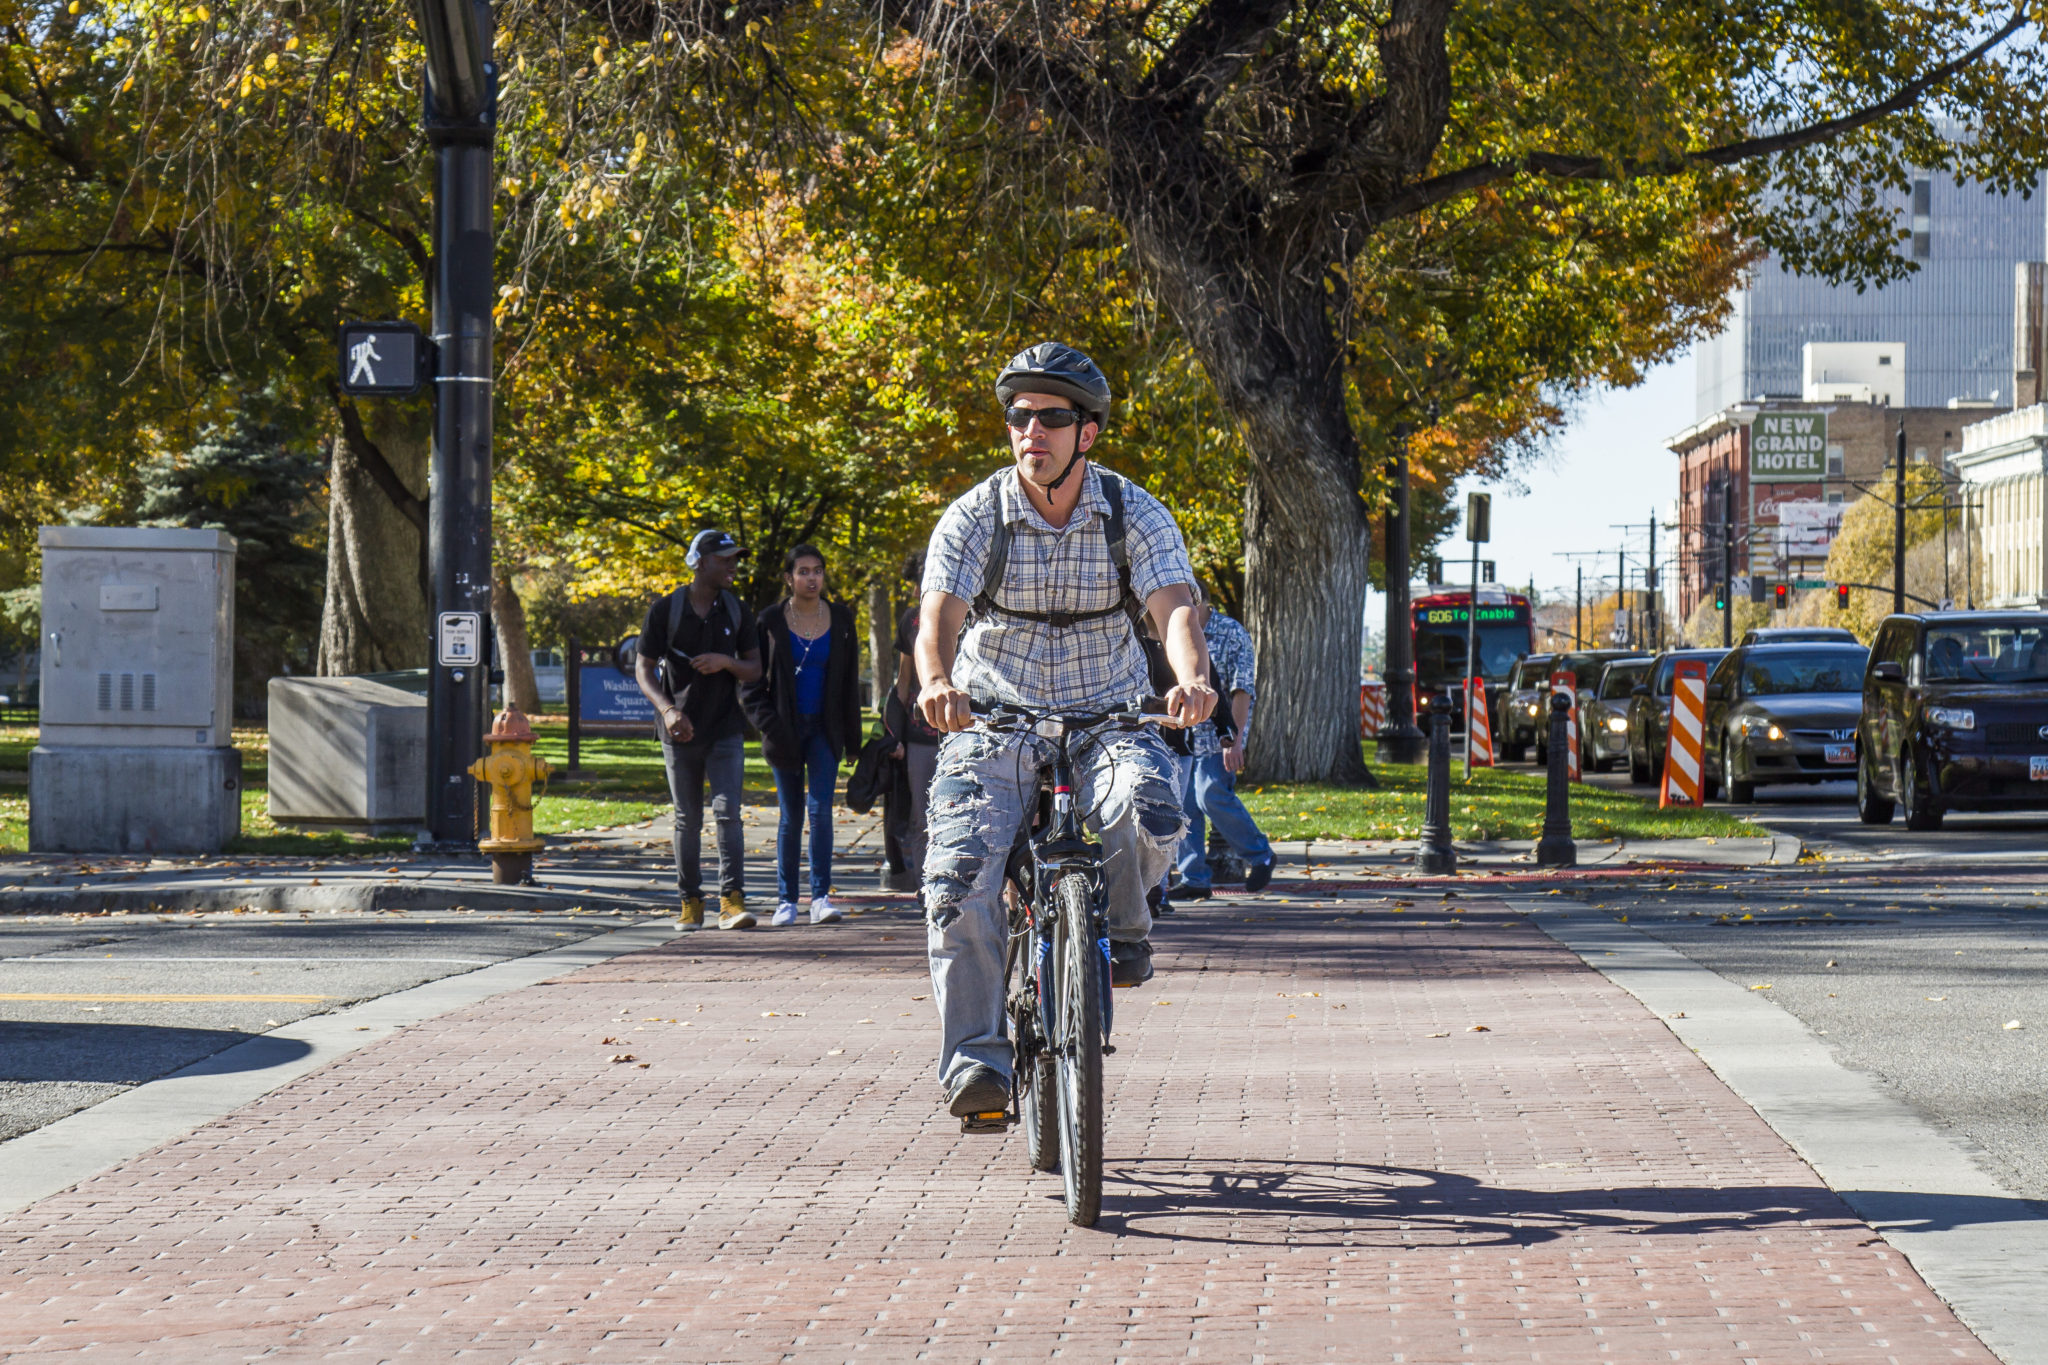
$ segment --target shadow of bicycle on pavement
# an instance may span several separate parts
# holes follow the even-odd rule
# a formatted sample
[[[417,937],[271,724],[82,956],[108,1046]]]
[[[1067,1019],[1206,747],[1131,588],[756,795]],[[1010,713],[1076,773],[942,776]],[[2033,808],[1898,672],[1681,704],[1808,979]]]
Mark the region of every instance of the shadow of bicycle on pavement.
[[[1521,1189],[1487,1184],[1472,1177],[1427,1170],[1342,1162],[1248,1162],[1221,1168],[1160,1158],[1114,1161],[1105,1168],[1103,1210],[1097,1229],[1127,1236],[1254,1246],[1443,1247],[1532,1246],[1591,1231],[1632,1235],[1685,1236],[1823,1224],[1854,1225],[1860,1221],[1834,1192],[1819,1186],[1754,1186],[1726,1188],[1654,1186]]]

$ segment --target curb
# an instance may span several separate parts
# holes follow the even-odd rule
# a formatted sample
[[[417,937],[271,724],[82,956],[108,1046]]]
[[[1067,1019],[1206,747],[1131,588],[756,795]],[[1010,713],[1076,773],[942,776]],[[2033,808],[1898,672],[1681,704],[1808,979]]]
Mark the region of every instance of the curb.
[[[1602,912],[1560,912],[1548,904],[1504,895],[1500,900],[1637,1000],[1765,1121],[1848,1207],[1902,1254],[1942,1300],[2008,1365],[2048,1365],[2048,1304],[2039,1293],[2039,1267],[2048,1257],[2048,1215],[1991,1179],[1964,1140],[1938,1128],[1869,1073],[1845,1067],[1802,1020],[1690,959],[1673,946]]]

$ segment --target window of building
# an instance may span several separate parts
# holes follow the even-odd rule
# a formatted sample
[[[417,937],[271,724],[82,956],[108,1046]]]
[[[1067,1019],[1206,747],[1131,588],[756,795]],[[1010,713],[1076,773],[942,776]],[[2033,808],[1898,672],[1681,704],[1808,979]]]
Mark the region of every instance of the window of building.
[[[1930,213],[1931,205],[1931,179],[1917,177],[1912,183],[1911,240],[1913,257],[1917,259],[1927,259],[1931,253]]]
[[[1825,455],[1826,461],[1825,476],[1832,479],[1844,477],[1844,447],[1839,444],[1829,444],[1826,448]]]

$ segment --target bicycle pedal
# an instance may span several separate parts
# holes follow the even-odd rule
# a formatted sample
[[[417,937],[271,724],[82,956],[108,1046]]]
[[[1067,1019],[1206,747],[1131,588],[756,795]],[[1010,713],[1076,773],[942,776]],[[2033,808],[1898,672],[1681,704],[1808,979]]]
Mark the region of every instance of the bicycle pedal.
[[[1104,1055],[1112,1055],[1116,1053],[1117,1049],[1115,1045],[1104,1043],[1101,1050]]]
[[[1017,1120],[1017,1114],[1009,1111],[991,1111],[986,1113],[966,1115],[961,1118],[961,1132],[966,1133],[1005,1133]]]

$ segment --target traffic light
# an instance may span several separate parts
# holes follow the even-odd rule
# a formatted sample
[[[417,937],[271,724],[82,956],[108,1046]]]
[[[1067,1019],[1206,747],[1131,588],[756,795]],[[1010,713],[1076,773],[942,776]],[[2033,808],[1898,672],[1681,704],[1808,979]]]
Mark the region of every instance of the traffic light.
[[[1714,609],[1719,612],[1725,612],[1729,605],[1729,594],[1724,586],[1716,586],[1714,594]]]
[[[1837,584],[1835,588],[1837,609],[1847,609],[1849,604],[1850,587],[1846,584]]]
[[[1788,607],[1789,599],[1789,585],[1783,582],[1774,585],[1774,610],[1783,610]]]

